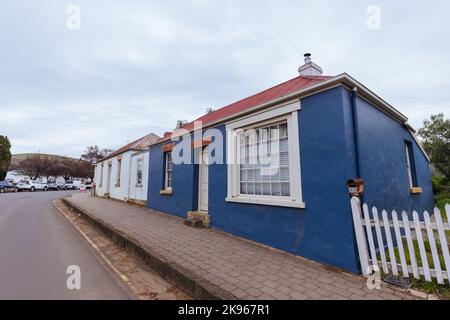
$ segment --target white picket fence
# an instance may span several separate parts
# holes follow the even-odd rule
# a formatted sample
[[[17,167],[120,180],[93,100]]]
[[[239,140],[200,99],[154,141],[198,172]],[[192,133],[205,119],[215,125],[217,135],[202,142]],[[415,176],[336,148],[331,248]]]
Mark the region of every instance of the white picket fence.
[[[407,212],[402,212],[400,220],[396,211],[392,211],[391,217],[389,217],[387,211],[383,210],[380,218],[377,208],[373,207],[370,216],[368,207],[365,203],[361,208],[360,198],[352,197],[351,204],[355,231],[362,272],[364,276],[369,276],[374,266],[381,267],[384,273],[398,275],[400,270],[403,277],[409,278],[411,274],[418,280],[422,275],[426,281],[431,281],[434,277],[440,285],[450,281],[450,259],[448,243],[445,232],[450,230],[450,204],[445,207],[447,222],[443,222],[440,209],[434,208],[434,216],[430,217],[428,212],[423,212],[423,221],[419,220],[419,215],[415,210],[412,215],[412,221],[410,221]],[[434,267],[430,266],[426,252],[427,243],[430,248]],[[417,245],[420,255],[416,256],[415,245]],[[387,242],[388,258],[386,255],[385,242]],[[406,249],[410,258],[407,259]],[[421,260],[421,267],[417,262]],[[400,261],[396,260],[398,256]]]

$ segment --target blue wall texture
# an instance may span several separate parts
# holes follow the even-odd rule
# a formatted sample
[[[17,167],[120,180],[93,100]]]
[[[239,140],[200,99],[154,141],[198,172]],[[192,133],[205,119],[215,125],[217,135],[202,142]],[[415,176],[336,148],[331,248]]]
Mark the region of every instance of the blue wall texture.
[[[164,188],[164,154],[160,145],[150,148],[149,169],[149,174],[148,203],[150,208],[156,210],[161,211],[185,218],[188,211],[197,210],[198,182],[198,169],[196,165],[190,164],[173,165],[173,170],[172,174],[173,178],[172,183],[173,194],[169,196],[165,195],[160,195],[160,191]]]
[[[221,230],[275,247],[288,252],[354,272],[360,272],[355,242],[350,204],[346,184],[347,180],[356,177],[356,162],[352,110],[350,92],[339,87],[302,99],[299,115],[300,145],[303,200],[306,204],[306,209],[300,209],[226,202],[227,188],[227,165],[212,164],[209,169],[209,212],[213,228]],[[366,182],[365,200],[371,205],[375,205],[388,209],[413,208],[419,210],[433,206],[431,185],[427,161],[406,129],[364,101],[358,100],[358,114],[359,126],[356,130],[360,136],[361,173]],[[163,172],[164,160],[161,145],[151,148],[150,159],[148,205],[152,209],[162,211],[184,218],[189,210],[197,210],[198,178],[198,168],[194,165],[173,165],[173,196],[159,195],[163,185]],[[425,192],[417,196],[410,195],[403,149],[404,139],[413,142],[418,179]],[[218,126],[219,130],[225,134],[225,126]]]
[[[360,138],[360,151],[361,175],[365,181],[365,191],[363,200],[370,206],[375,206],[379,209],[385,209],[389,212],[393,210],[400,212],[404,210],[409,211],[416,210],[421,213],[425,210],[432,212],[434,205],[434,201],[428,160],[420,149],[410,132],[400,124],[373,107],[362,99],[358,99],[357,106],[358,127],[357,131]],[[410,142],[412,146],[418,185],[424,191],[420,194],[414,195],[410,194],[410,188],[406,163],[405,141]]]

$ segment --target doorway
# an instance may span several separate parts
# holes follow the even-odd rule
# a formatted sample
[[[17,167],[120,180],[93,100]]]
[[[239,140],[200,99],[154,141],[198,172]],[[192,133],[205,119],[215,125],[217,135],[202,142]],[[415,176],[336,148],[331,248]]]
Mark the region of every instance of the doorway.
[[[199,211],[208,212],[208,188],[209,170],[208,166],[209,162],[209,156],[208,147],[204,147],[206,148],[200,149],[201,158],[200,156],[199,173]]]
[[[111,183],[112,164],[110,162],[108,165],[107,182],[107,187],[106,192],[107,190],[106,194],[109,195],[110,195]]]

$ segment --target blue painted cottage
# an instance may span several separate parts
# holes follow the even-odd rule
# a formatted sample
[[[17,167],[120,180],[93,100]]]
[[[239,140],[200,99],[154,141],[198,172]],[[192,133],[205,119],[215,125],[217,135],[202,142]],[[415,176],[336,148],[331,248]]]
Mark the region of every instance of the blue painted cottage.
[[[331,77],[323,76],[321,68],[311,60],[310,55],[306,55],[305,64],[299,68],[299,76],[262,92],[207,114],[178,130],[169,134],[150,147],[149,172],[148,207],[183,218],[198,218],[210,227],[252,240],[313,260],[355,272],[360,272],[347,185],[349,179],[360,178],[365,181],[363,201],[378,208],[402,210],[430,210],[434,207],[428,158],[416,139],[413,130],[407,122],[407,118],[381,98],[346,73]]]

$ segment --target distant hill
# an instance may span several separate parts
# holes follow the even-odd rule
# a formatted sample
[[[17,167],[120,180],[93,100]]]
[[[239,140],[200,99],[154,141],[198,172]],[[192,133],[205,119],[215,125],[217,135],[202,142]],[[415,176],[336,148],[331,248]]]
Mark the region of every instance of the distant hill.
[[[50,154],[32,153],[27,153],[23,154],[18,154],[12,155],[11,165],[9,169],[11,173],[16,173],[30,177],[35,180],[39,177],[64,177],[65,179],[80,178],[92,178],[94,173],[94,167],[90,162],[74,158]]]
[[[24,153],[22,154],[18,154],[12,155],[11,163],[12,165],[15,163],[22,161],[26,159],[32,158],[34,156],[38,155],[42,156],[47,157],[52,160],[57,161],[68,159],[73,160],[79,160],[79,159],[68,157],[56,155],[47,154],[35,153]]]

